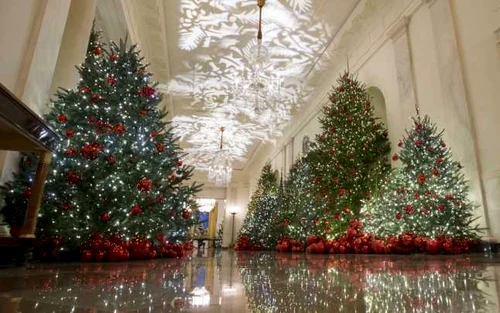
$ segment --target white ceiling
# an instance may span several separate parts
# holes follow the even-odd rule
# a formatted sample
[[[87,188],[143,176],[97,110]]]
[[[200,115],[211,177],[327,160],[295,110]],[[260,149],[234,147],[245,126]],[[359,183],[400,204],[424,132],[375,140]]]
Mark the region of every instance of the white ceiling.
[[[123,9],[127,26],[134,41],[138,42],[155,75],[154,79],[160,82],[160,89],[166,92],[166,103],[184,147],[191,155],[187,162],[202,168],[207,166],[218,147],[219,136],[218,127],[225,126],[225,146],[234,158],[233,168],[241,170],[259,145],[264,142],[274,142],[288,122],[286,118],[278,119],[263,112],[258,115],[242,110],[241,106],[235,106],[231,96],[232,83],[241,69],[249,67],[248,52],[256,42],[258,10],[255,0],[123,0]],[[287,110],[291,115],[315,90],[315,73],[322,70],[319,62],[337,32],[360,0],[267,0],[263,12],[263,44],[268,49],[273,73],[284,78],[282,93]],[[112,19],[111,15],[103,19]]]

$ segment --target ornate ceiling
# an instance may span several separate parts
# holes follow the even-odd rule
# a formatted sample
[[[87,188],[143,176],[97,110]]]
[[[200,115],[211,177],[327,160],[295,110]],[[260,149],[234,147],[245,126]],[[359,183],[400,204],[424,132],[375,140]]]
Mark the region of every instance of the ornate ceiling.
[[[316,72],[324,70],[319,61],[325,58],[325,51],[359,0],[267,0],[263,10],[263,45],[268,51],[268,60],[271,72],[283,79],[281,91],[284,114],[277,116],[266,110],[259,111],[249,110],[233,101],[232,93],[235,81],[243,70],[250,67],[253,49],[256,44],[256,37],[259,11],[255,0],[124,0],[123,10],[133,41],[138,42],[155,75],[154,79],[160,82],[159,89],[166,93],[166,103],[184,147],[190,153],[187,162],[205,169],[211,160],[211,156],[218,148],[219,134],[218,127],[225,127],[224,145],[234,160],[233,167],[241,171],[260,143],[274,142],[299,106],[306,101],[315,89]]]

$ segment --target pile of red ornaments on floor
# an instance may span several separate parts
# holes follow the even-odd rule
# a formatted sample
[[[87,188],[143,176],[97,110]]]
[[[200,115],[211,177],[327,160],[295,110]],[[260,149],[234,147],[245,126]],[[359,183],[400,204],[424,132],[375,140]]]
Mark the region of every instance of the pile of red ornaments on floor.
[[[244,251],[255,251],[262,250],[260,246],[258,244],[250,242],[250,240],[248,236],[242,235],[243,236],[239,236],[234,248],[235,250]]]
[[[454,254],[468,253],[477,248],[480,244],[479,240],[468,238],[455,238],[447,237],[443,235],[436,238],[429,238],[411,233],[406,233],[396,236],[384,238],[379,238],[363,231],[363,225],[361,221],[357,220],[351,220],[349,227],[343,235],[335,239],[329,240],[322,236],[310,235],[306,238],[305,246],[302,241],[286,237],[281,238],[275,248],[279,252],[304,252],[314,254],[323,254],[327,253],[334,254],[403,254],[420,253],[437,254],[441,253]],[[235,249],[240,250],[258,250],[259,247],[250,242],[246,236],[241,236]]]
[[[87,262],[94,261],[98,262],[105,261],[114,262],[130,260],[145,260],[163,257],[170,258],[175,258],[184,256],[193,249],[193,244],[189,241],[182,243],[174,243],[170,242],[161,234],[156,237],[157,241],[154,243],[152,240],[143,238],[136,238],[129,241],[124,240],[117,234],[106,237],[99,233],[94,233],[89,240],[78,248],[79,256],[76,256],[74,252],[66,248],[62,239],[56,236],[40,240],[35,247],[35,254],[36,258],[42,261],[70,261],[78,258],[80,261]]]

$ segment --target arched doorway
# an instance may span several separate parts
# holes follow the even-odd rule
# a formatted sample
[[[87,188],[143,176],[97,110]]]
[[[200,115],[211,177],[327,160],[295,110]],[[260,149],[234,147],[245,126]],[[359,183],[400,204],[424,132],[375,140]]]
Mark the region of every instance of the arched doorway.
[[[387,120],[387,116],[385,98],[381,90],[374,86],[370,86],[372,87],[367,88],[367,92],[369,95],[374,108],[374,115],[382,121],[386,127],[388,127]]]

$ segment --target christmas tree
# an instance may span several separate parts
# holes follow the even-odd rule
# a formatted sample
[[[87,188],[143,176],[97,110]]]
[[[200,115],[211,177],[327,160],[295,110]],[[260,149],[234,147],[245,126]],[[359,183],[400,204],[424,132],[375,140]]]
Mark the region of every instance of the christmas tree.
[[[279,210],[278,205],[278,187],[276,183],[276,176],[273,172],[270,164],[266,164],[263,168],[258,184],[257,189],[253,194],[247,210],[247,214],[238,235],[238,243],[236,248],[241,250],[250,249],[266,249],[273,248],[279,238],[273,235],[273,225],[276,217]]]
[[[129,47],[123,42],[105,47],[98,39],[98,33],[92,32],[85,61],[78,69],[81,76],[77,88],[70,90],[60,90],[52,102],[52,111],[46,115],[46,119],[63,138],[54,154],[45,187],[44,200],[40,208],[37,229],[39,238],[56,236],[70,248],[76,248],[91,237],[102,239],[103,234],[128,240],[132,238],[182,240],[188,235],[189,227],[196,222],[191,210],[195,205],[192,197],[199,189],[199,184],[185,185],[192,175],[193,168],[182,163],[183,154],[168,122],[163,121],[167,113],[160,109],[161,98],[156,91],[136,46]],[[7,187],[7,203],[17,203],[20,211],[24,211],[34,166],[24,168]]]
[[[392,173],[380,196],[367,203],[366,210],[374,215],[365,221],[365,230],[375,235],[383,238],[405,234],[412,234],[429,239],[441,239],[445,237],[455,239],[468,239],[477,237],[477,226],[473,225],[475,219],[473,215],[474,206],[468,198],[468,186],[464,178],[461,165],[457,162],[452,160],[452,155],[443,140],[443,131],[438,132],[436,127],[426,115],[423,119],[418,115],[413,121],[413,126],[398,144],[401,149],[400,154],[395,154],[392,158],[394,162],[401,162],[401,166]],[[444,248],[450,252],[455,244],[451,242],[443,242]],[[432,240],[432,245],[439,244]]]
[[[322,132],[316,136],[316,142],[312,143],[308,159],[311,167],[310,172],[312,176],[312,187],[315,198],[314,221],[321,230],[315,235],[334,237],[345,231],[351,218],[359,213],[363,199],[369,199],[371,195],[379,186],[389,169],[387,155],[390,150],[386,129],[374,116],[370,99],[365,87],[351,75],[346,73],[337,80],[338,85],[329,96],[330,102],[323,110],[323,115],[320,119]]]

